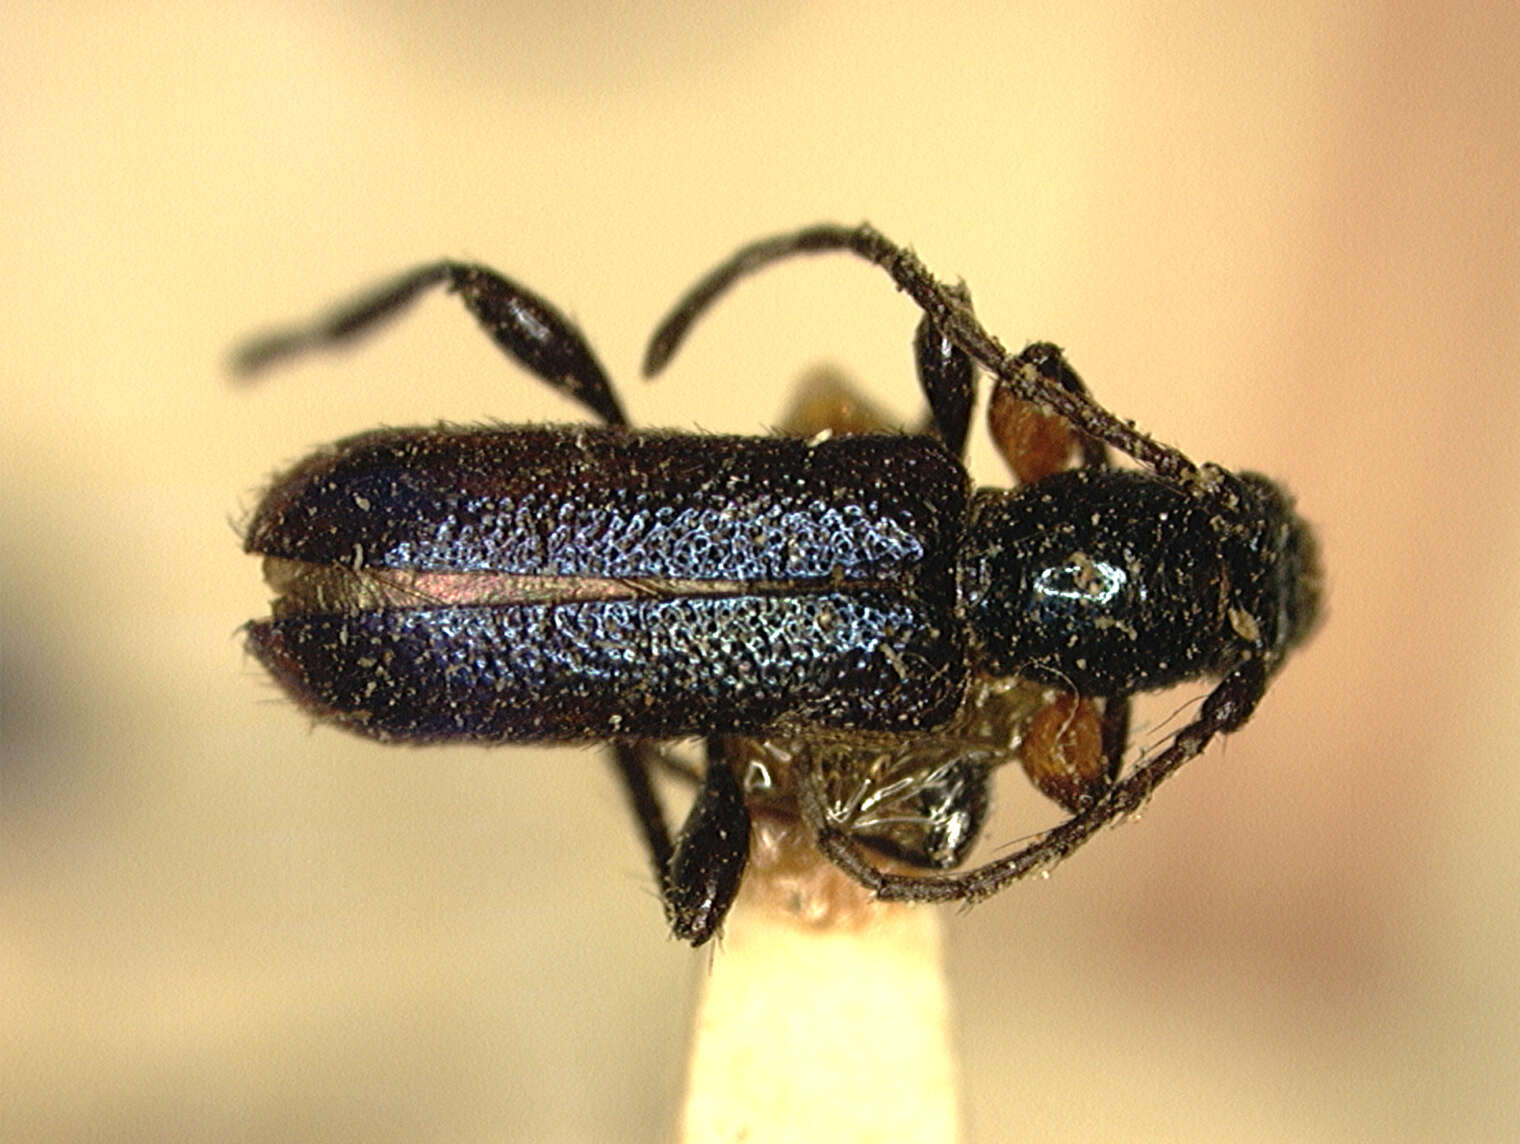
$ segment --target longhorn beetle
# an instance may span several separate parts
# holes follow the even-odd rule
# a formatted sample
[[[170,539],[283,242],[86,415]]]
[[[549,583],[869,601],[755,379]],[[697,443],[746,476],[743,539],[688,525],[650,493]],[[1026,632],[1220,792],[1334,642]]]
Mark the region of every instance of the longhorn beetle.
[[[736,893],[749,854],[751,809],[792,814],[826,857],[882,900],[976,900],[1065,857],[1105,824],[1136,809],[1175,769],[1248,720],[1285,656],[1315,625],[1320,577],[1312,533],[1279,486],[1261,476],[1197,464],[1097,405],[1055,345],[1037,343],[1010,354],[979,324],[964,288],[938,282],[914,254],[867,226],[820,225],[748,244],[697,282],[653,334],[644,372],[658,373],[708,306],[740,279],[791,255],[846,250],[883,270],[922,310],[913,351],[930,418],[920,434],[875,432],[859,401],[794,419],[795,436],[741,437],[635,430],[581,332],[548,301],[486,267],[445,260],[418,268],[312,322],[249,341],[235,359],[243,374],[367,331],[436,285],[457,293],[497,345],[536,377],[590,410],[600,425],[379,429],[318,451],[275,480],[247,526],[246,550],[263,555],[274,614],[247,627],[249,649],[313,716],[385,742],[608,742],[650,852],[673,933],[697,945],[715,934]],[[958,873],[985,817],[991,772],[1012,759],[1071,816],[1018,850]],[[1193,717],[1154,755],[1124,769],[1131,695],[1200,677],[1217,680]],[[973,489],[961,461],[979,368],[991,374],[990,431],[1019,481],[1015,490]],[[673,841],[651,780],[653,768],[682,765],[669,744],[688,737],[706,741],[697,798]],[[1113,467],[1114,448],[1140,467]]]

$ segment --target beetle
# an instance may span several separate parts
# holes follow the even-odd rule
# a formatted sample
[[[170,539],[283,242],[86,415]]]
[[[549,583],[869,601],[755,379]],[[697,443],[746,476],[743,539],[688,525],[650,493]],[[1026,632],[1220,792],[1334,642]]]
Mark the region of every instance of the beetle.
[[[1285,657],[1316,625],[1321,579],[1313,533],[1283,490],[1265,477],[1195,463],[1096,404],[1057,346],[1039,342],[1011,354],[978,322],[965,289],[938,281],[915,255],[870,227],[823,224],[747,244],[698,281],[654,332],[644,372],[660,372],[699,317],[738,280],[792,256],[842,250],[879,267],[922,310],[912,349],[930,417],[919,433],[885,432],[860,399],[834,396],[792,417],[793,436],[743,437],[634,430],[584,335],[547,300],[487,267],[447,260],[419,267],[315,320],[249,340],[234,359],[243,375],[368,331],[432,287],[456,293],[503,352],[594,415],[599,425],[389,428],[352,436],[312,455],[272,482],[247,527],[245,550],[264,556],[273,615],[247,626],[247,645],[291,697],[316,718],[385,742],[608,742],[648,848],[672,932],[697,946],[717,933],[746,869],[753,810],[800,820],[821,853],[880,900],[977,900],[1068,855],[1103,825],[1132,812],[1178,767],[1248,720]],[[992,772],[1013,759],[1070,816],[1012,853],[958,872],[984,821]],[[1125,769],[1131,696],[1200,677],[1216,681],[1192,718],[1155,754]],[[1014,489],[973,488],[962,462],[979,369],[991,375],[990,430],[1018,480]],[[651,778],[661,767],[689,774],[699,787],[685,823],[673,838]],[[701,768],[683,765],[671,742],[695,737],[706,744]],[[1137,463],[1116,468],[1114,449]]]

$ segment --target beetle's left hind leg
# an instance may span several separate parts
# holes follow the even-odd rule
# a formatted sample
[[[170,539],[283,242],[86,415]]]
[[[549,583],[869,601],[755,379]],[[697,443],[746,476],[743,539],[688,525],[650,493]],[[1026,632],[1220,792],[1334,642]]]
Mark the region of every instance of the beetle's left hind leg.
[[[451,261],[441,261],[416,268],[338,307],[312,322],[272,332],[246,342],[233,356],[234,370],[249,375],[286,358],[341,343],[363,334],[401,310],[426,290],[442,284],[458,295],[497,345],[537,377],[586,408],[605,424],[622,426],[628,422],[603,369],[578,328],[546,299],[485,266]]]

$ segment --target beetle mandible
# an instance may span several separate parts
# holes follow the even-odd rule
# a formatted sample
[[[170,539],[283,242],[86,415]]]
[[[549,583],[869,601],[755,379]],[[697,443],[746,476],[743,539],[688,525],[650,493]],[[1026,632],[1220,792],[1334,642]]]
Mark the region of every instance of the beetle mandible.
[[[1038,342],[1013,355],[979,324],[964,288],[940,283],[915,256],[869,226],[818,225],[746,245],[696,283],[654,333],[644,371],[662,370],[697,318],[736,281],[776,261],[807,252],[847,251],[882,269],[923,311],[912,345],[930,416],[922,433],[883,433],[856,400],[793,418],[794,436],[734,437],[634,430],[585,337],[548,301],[486,267],[450,261],[424,265],[312,322],[249,341],[234,362],[243,374],[366,331],[436,285],[458,294],[496,344],[539,379],[588,408],[600,425],[418,428],[364,432],[314,454],[274,481],[248,524],[245,549],[264,556],[274,614],[248,626],[248,646],[293,699],[316,717],[382,741],[608,742],[649,850],[673,933],[697,945],[716,933],[736,893],[749,853],[751,808],[795,815],[824,855],[882,900],[977,900],[1066,856],[1105,824],[1136,809],[1165,777],[1251,716],[1276,670],[1316,623],[1321,579],[1311,530],[1272,480],[1193,462],[1097,405],[1057,347]],[[1017,851],[958,873],[986,814],[991,772],[1012,759],[1071,816]],[[1157,754],[1124,769],[1131,695],[1199,677],[1217,681],[1194,715]],[[961,462],[979,368],[992,376],[991,431],[1019,483],[1014,490],[973,489]],[[692,810],[673,839],[650,777],[659,766],[681,767],[668,744],[697,737],[707,746]],[[1112,467],[1114,448],[1140,468]]]

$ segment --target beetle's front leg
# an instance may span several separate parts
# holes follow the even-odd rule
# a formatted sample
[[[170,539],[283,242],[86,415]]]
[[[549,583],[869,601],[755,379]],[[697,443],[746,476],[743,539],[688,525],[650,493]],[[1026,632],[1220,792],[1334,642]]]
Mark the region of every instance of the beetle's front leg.
[[[1017,355],[1005,355],[999,368],[988,367],[995,374],[989,409],[995,440],[999,435],[997,420],[1001,406],[1030,403],[1045,414],[1058,416],[1081,434],[1084,467],[1106,467],[1110,463],[1102,447],[1109,444],[1166,478],[1183,485],[1197,475],[1197,466],[1178,450],[1154,440],[1130,423],[1114,416],[1092,399],[1082,381],[1066,360],[1060,348],[1047,342],[1031,343]],[[1017,473],[1020,467],[1009,458]]]
[[[799,783],[799,802],[804,818],[815,831],[818,846],[829,858],[883,900],[908,901],[982,900],[1013,881],[1050,867],[1074,852],[1100,828],[1141,808],[1157,786],[1187,762],[1199,755],[1216,736],[1232,733],[1247,721],[1264,693],[1269,672],[1262,658],[1252,658],[1235,667],[1205,698],[1197,718],[1177,732],[1165,750],[1108,789],[1085,808],[1018,851],[969,870],[937,878],[887,873],[872,865],[854,840],[829,819],[815,783]],[[1106,742],[1116,741],[1113,735],[1104,735]]]
[[[442,284],[458,295],[497,345],[537,377],[591,411],[606,425],[627,425],[627,419],[598,360],[575,324],[544,298],[486,266],[442,260],[413,269],[337,307],[312,322],[277,330],[246,341],[234,354],[233,368],[247,376],[289,357],[340,344],[365,333],[404,308],[426,290]]]
[[[991,439],[1020,484],[1029,484],[1069,467],[1075,453],[1083,468],[1105,468],[1111,465],[1108,445],[1104,441],[1077,432],[1065,417],[1019,395],[1012,386],[1000,379],[994,383],[987,414]],[[1086,385],[1054,347],[1048,347],[1054,351],[1054,363],[1048,374],[1050,380],[1069,392],[1088,400]]]
[[[646,353],[644,371],[651,376],[665,366],[698,317],[736,282],[775,262],[798,255],[835,251],[849,252],[879,267],[918,305],[940,336],[1022,398],[1060,415],[1075,428],[1122,451],[1168,479],[1182,481],[1192,478],[1197,468],[1178,451],[1156,441],[1094,402],[1084,391],[1067,386],[1052,358],[1053,346],[1038,344],[1014,356],[978,320],[962,289],[939,281],[911,249],[898,245],[869,224],[851,226],[824,223],[749,243],[698,281],[657,328]],[[935,408],[935,421],[942,426],[955,422],[954,414],[943,415]],[[932,408],[937,396],[928,392]]]

